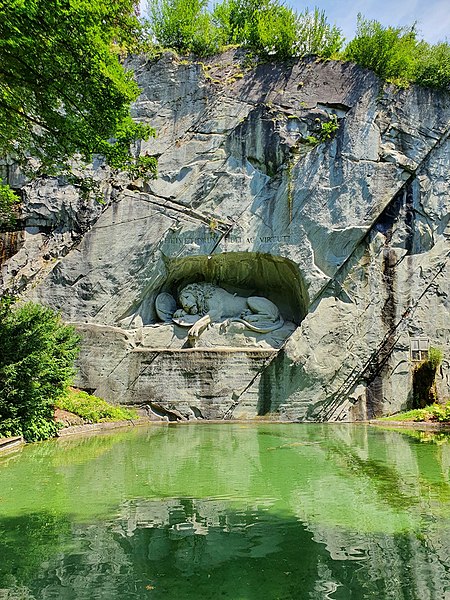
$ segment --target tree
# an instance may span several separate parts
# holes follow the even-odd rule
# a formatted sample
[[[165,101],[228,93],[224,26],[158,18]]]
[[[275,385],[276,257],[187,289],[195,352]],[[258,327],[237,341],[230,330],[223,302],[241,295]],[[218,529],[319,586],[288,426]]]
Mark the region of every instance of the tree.
[[[226,43],[233,44],[241,44],[262,57],[268,57],[280,60],[312,54],[327,58],[338,52],[343,44],[343,39],[340,31],[337,27],[329,25],[324,12],[316,8],[312,13],[307,10],[300,14],[277,0],[225,0],[222,4],[216,5],[213,15]]]
[[[425,86],[440,89],[450,89],[450,44],[447,42],[441,42],[435,45],[430,45],[423,41],[418,44],[417,60],[415,68],[414,81],[419,84]]]
[[[133,122],[129,115],[130,103],[138,97],[139,90],[131,72],[124,70],[120,60],[120,52],[137,41],[143,30],[133,10],[135,0],[0,0],[0,152],[0,156],[9,155],[25,167],[30,167],[30,158],[34,158],[34,171],[53,174],[70,171],[69,159],[77,152],[88,162],[94,154],[102,154],[113,167],[130,168],[134,163],[130,154],[130,143],[137,139],[147,139],[153,132],[149,126]],[[156,163],[147,166],[154,172]]]
[[[260,11],[257,11],[255,15],[255,22],[250,34],[251,46],[261,57],[273,57],[279,59],[287,59],[296,55],[297,51],[297,15],[293,10],[285,6],[272,1]]]
[[[207,10],[208,0],[149,0],[149,6],[152,32],[156,40],[162,47],[171,48],[184,53],[192,52],[198,56],[205,56],[213,54],[219,51],[221,39],[219,30],[214,26],[210,14]]]
[[[341,31],[338,27],[329,25],[325,13],[316,7],[312,13],[307,9],[299,15],[298,22],[298,53],[301,55],[317,55],[323,58],[328,58],[338,54],[341,49],[344,42]]]
[[[53,407],[56,401],[66,390],[74,373],[73,362],[78,353],[78,337],[71,326],[64,325],[60,317],[50,309],[36,304],[27,304],[20,307],[12,306],[12,300],[4,299],[0,301],[0,337],[1,341],[0,366],[0,436],[22,435],[28,440],[36,440],[48,438],[56,433],[57,427],[53,417]]]
[[[240,44],[262,56],[269,56],[282,59],[295,55],[295,50],[297,34],[297,14],[291,9],[281,4],[276,0],[226,0],[221,4],[217,5],[214,10],[214,18],[224,35],[225,43],[232,44]]]
[[[346,47],[344,55],[346,59],[372,70],[383,80],[392,81],[406,85],[413,78],[417,53],[417,43],[415,26],[405,27],[384,27],[377,21],[364,19],[359,13],[356,36]]]

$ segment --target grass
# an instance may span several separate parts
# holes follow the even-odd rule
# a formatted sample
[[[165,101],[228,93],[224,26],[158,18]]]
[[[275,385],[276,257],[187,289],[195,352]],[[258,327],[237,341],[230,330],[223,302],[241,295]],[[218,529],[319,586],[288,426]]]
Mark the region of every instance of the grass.
[[[381,421],[427,422],[450,422],[450,402],[448,402],[444,405],[438,404],[435,403],[429,406],[400,413],[379,419]]]
[[[133,410],[111,405],[104,400],[79,390],[73,388],[69,388],[68,393],[57,401],[56,408],[70,412],[79,416],[88,423],[94,423],[112,421],[131,420],[137,418],[137,413]]]

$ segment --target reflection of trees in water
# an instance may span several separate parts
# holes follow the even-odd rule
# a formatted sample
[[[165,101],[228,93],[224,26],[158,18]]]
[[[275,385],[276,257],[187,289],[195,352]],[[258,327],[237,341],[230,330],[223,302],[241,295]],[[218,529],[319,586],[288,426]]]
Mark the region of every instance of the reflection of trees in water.
[[[59,442],[27,449],[0,473],[0,490],[9,490],[20,476],[35,493],[29,504],[35,514],[8,517],[14,508],[11,500],[2,492],[0,524],[0,591],[15,589],[6,599],[128,600],[134,598],[259,600],[263,598],[330,600],[370,599],[417,600],[442,600],[450,584],[449,493],[448,479],[449,445],[423,442],[393,433],[348,426],[208,426],[157,429],[148,434],[143,430],[109,436],[66,441],[64,454],[58,451]],[[108,522],[99,520],[94,524],[95,512],[117,516]],[[34,453],[35,462],[20,462]],[[82,497],[89,491],[95,499]]]
[[[142,598],[193,600],[219,598],[257,600],[263,598],[329,600],[388,598],[395,600],[443,600],[448,584],[449,555],[445,553],[445,541],[438,548],[420,536],[410,533],[390,535],[349,532],[339,528],[310,531],[297,518],[276,516],[265,508],[241,510],[226,508],[223,502],[175,498],[162,502],[139,500],[129,501],[120,507],[120,515],[116,521],[70,524],[68,517],[44,514],[0,520],[0,530],[11,532],[0,540],[0,588],[13,590],[7,600],[32,599],[90,600],[97,598],[112,600]]]
[[[70,523],[68,519],[61,519],[54,515],[46,513],[36,513],[23,516],[4,518],[0,518],[0,598],[4,599],[1,592],[9,589],[11,597],[15,600],[16,596],[21,599],[35,598],[29,595],[28,585],[34,579],[48,559],[54,557],[61,549],[61,542],[70,532]],[[10,596],[4,596],[8,600]]]

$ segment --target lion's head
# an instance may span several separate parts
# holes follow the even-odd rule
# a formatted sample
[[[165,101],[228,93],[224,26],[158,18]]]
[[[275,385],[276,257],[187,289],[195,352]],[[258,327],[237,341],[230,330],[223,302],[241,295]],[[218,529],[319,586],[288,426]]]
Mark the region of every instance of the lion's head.
[[[218,287],[205,281],[200,283],[193,283],[188,285],[181,290],[179,294],[179,302],[185,310],[185,305],[186,299],[190,296],[194,298],[197,306],[197,314],[204,316],[209,312],[210,306],[208,301],[213,297]]]

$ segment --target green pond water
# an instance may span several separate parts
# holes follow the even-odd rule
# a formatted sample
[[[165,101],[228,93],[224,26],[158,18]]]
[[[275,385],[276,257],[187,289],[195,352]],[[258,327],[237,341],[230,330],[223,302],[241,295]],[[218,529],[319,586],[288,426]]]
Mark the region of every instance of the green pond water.
[[[26,446],[20,451],[0,456],[0,600],[185,599],[229,599],[238,600],[315,599],[319,600],[382,599],[450,600],[450,446],[447,434],[397,432],[359,425],[203,424],[142,427],[99,436],[57,440]]]

